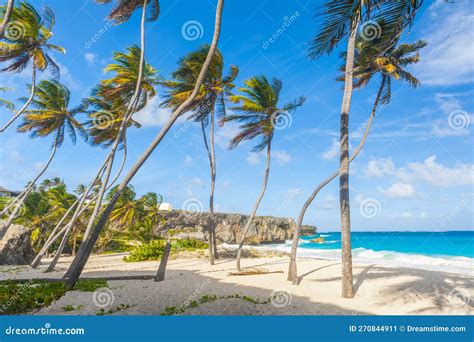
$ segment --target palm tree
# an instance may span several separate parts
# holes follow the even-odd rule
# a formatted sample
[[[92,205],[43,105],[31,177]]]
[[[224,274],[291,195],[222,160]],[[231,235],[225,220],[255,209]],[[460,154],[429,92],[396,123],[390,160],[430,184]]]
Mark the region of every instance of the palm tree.
[[[393,78],[405,81],[411,86],[416,88],[420,85],[420,81],[410,73],[403,68],[419,62],[419,50],[426,46],[426,42],[420,41],[413,44],[402,44],[398,46],[394,46],[380,56],[374,58],[372,54],[367,55],[363,53],[368,49],[360,49],[361,53],[357,55],[354,66],[354,76],[356,79],[353,89],[357,89],[366,86],[373,77],[378,74],[381,76],[380,84],[375,101],[372,108],[371,114],[366,123],[365,131],[358,145],[349,160],[350,164],[358,155],[364,146],[373,121],[381,104],[384,108],[390,102],[391,96],[391,79]],[[293,237],[288,276],[288,280],[297,286],[298,282],[296,258],[301,228],[306,211],[317,195],[322,189],[339,175],[339,171],[335,171],[331,175],[318,185],[304,204],[299,214],[295,231]],[[343,81],[343,76],[338,79]],[[344,73],[344,66],[341,68]]]
[[[11,102],[7,100],[0,98],[0,107],[4,107],[8,109],[9,110],[14,110],[14,104]],[[6,87],[0,87],[0,92],[6,92],[12,90]]]
[[[132,185],[129,185],[121,194],[117,202],[116,206],[112,212],[109,219],[112,224],[115,228],[122,229],[134,225],[138,220],[138,214],[140,210],[140,202],[136,200],[136,193]],[[118,186],[115,186],[109,191],[108,196],[108,201],[116,194]]]
[[[27,110],[23,122],[18,129],[19,132],[30,132],[31,138],[54,136],[50,158],[42,169],[19,196],[15,208],[9,218],[0,231],[0,240],[4,236],[29,192],[32,190],[37,181],[46,170],[53,159],[56,152],[57,148],[61,146],[67,133],[74,144],[76,141],[76,132],[78,132],[86,139],[86,132],[82,126],[75,118],[76,115],[83,111],[82,105],[74,108],[69,108],[70,96],[70,92],[68,88],[56,81],[43,80],[39,83],[31,104],[34,109]]]
[[[113,209],[120,194],[126,187],[134,176],[160,143],[171,127],[182,113],[184,113],[197,96],[217,46],[219,40],[224,0],[218,0],[216,10],[216,14],[213,38],[206,60],[197,79],[193,91],[186,101],[172,113],[168,121],[144,152],[135,163],[121,182],[117,190],[118,195],[111,199],[108,203],[87,239],[82,243],[77,254],[64,277],[69,287],[73,287],[77,281],[86,263],[101,232],[105,226],[109,216]]]
[[[223,122],[237,121],[241,123],[241,132],[236,135],[231,141],[230,148],[234,148],[244,141],[256,138],[260,138],[260,142],[253,148],[253,152],[260,152],[266,149],[266,167],[261,191],[243,230],[239,243],[237,255],[237,270],[241,272],[240,258],[241,260],[241,253],[245,239],[266,190],[270,169],[271,149],[271,145],[275,130],[275,124],[278,123],[282,116],[290,115],[298,107],[303,105],[305,100],[303,96],[296,100],[279,108],[280,93],[282,88],[282,82],[277,79],[273,79],[271,84],[264,75],[247,79],[244,83],[245,87],[238,90],[245,95],[232,95],[229,100],[240,105],[231,109],[241,113],[227,116],[223,120]]]
[[[36,83],[36,71],[45,71],[48,67],[55,77],[59,76],[59,68],[52,58],[47,53],[48,50],[54,50],[65,54],[65,50],[62,47],[48,43],[49,39],[53,36],[52,31],[55,21],[54,12],[48,7],[44,7],[43,13],[40,15],[33,6],[23,1],[19,6],[14,8],[11,14],[11,21],[18,23],[18,36],[11,37],[5,36],[6,42],[0,42],[0,62],[7,62],[11,63],[0,71],[5,71],[18,73],[26,68],[31,62],[32,68],[32,78],[30,95],[24,104],[16,114],[0,129],[0,133],[4,132],[29,106],[34,96]]]
[[[134,85],[134,90],[128,103],[125,107],[116,137],[108,154],[103,163],[99,168],[96,174],[86,190],[79,200],[77,207],[68,223],[62,229],[58,234],[63,230],[65,235],[57,252],[48,270],[53,270],[62,250],[61,245],[64,246],[66,237],[74,227],[75,222],[79,219],[80,215],[89,207],[90,202],[86,202],[88,194],[96,184],[100,184],[98,192],[94,198],[95,204],[85,231],[81,245],[84,245],[84,241],[87,241],[93,225],[98,214],[102,207],[103,196],[120,175],[125,164],[126,158],[125,130],[129,121],[140,101],[141,87],[145,65],[144,54],[145,56],[145,29],[146,11],[148,0],[141,1],[142,13],[140,23],[140,54],[138,64],[134,63],[128,66],[138,66],[136,81]],[[109,182],[115,155],[120,144],[124,147],[124,154],[122,163],[114,180],[110,184]],[[131,15],[134,9],[140,7],[139,3],[133,7],[129,7]],[[124,1],[120,3],[132,5],[135,2]],[[106,88],[114,87],[110,84],[102,87]],[[108,1],[99,1],[99,3],[110,2]],[[112,101],[118,100],[119,96]],[[119,84],[123,88],[124,84]],[[106,121],[111,119],[106,117]],[[68,277],[67,273],[64,277]]]
[[[143,0],[117,0],[117,4],[111,12],[108,17],[110,19],[114,21],[115,23],[120,24],[128,20],[136,9],[143,6],[144,3]],[[147,4],[150,8],[150,15],[147,21],[153,21],[157,19],[159,15],[160,11],[159,0],[145,0]],[[112,2],[112,0],[96,0],[96,2],[100,4],[104,4]]]
[[[210,211],[209,248],[210,263],[214,265],[214,257],[218,258],[215,233],[214,210],[214,195],[216,175],[215,141],[215,115],[216,109],[221,119],[225,116],[225,95],[229,95],[234,86],[233,82],[238,74],[238,67],[232,65],[228,75],[223,76],[224,62],[222,54],[217,50],[212,60],[208,71],[199,93],[189,109],[192,113],[189,119],[200,122],[205,146],[209,159],[211,178],[211,186],[209,203]],[[173,80],[162,83],[168,88],[168,93],[165,97],[164,106],[175,109],[185,101],[190,95],[203,64],[209,51],[209,45],[206,44],[201,46],[198,50],[190,53],[180,61],[178,69],[172,74]],[[210,144],[208,144],[205,128],[210,121]]]
[[[397,40],[404,28],[412,23],[417,10],[421,6],[422,0],[381,1],[377,0],[354,0],[350,1],[328,0],[324,6],[324,13],[319,30],[312,43],[309,57],[316,58],[324,54],[329,54],[338,44],[343,39],[347,37],[347,47],[344,83],[344,92],[342,102],[340,125],[340,166],[339,170],[340,188],[340,207],[342,254],[342,298],[353,298],[353,286],[350,217],[349,188],[349,117],[353,85],[353,73],[356,38],[359,26],[362,22],[362,29],[378,30],[378,26],[373,27],[373,22],[384,22],[385,30],[376,33],[375,38],[385,43],[381,51],[385,51]],[[371,35],[363,35],[372,41]]]
[[[0,24],[0,38],[3,38],[4,34],[4,31],[8,24],[10,19],[11,14],[13,10],[14,4],[14,0],[8,0],[6,6],[0,8],[0,17],[3,17],[2,21]]]

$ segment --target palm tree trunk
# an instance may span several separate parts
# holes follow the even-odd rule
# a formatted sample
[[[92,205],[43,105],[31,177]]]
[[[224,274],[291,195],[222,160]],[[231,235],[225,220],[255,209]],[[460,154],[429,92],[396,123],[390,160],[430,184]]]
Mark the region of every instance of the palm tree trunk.
[[[46,242],[34,260],[31,266],[34,268],[38,267],[42,257],[46,254],[48,250],[52,245],[61,235],[67,231],[66,235],[69,234],[70,227],[74,227],[74,225],[77,219],[88,207],[92,203],[96,200],[98,195],[96,195],[91,201],[84,206],[81,206],[84,200],[80,199],[78,206],[78,210],[73,214],[73,218],[58,232],[54,235],[51,234],[50,238]],[[90,189],[84,193],[86,196]],[[55,227],[59,227],[61,222],[60,223]],[[59,254],[62,254],[62,249],[61,251]],[[69,208],[70,209],[73,207]]]
[[[13,10],[14,4],[14,0],[8,0],[6,7],[5,14],[4,12],[4,17],[0,26],[0,38],[3,38],[5,28],[9,21]]]
[[[250,216],[247,221],[240,240],[237,253],[237,258],[236,262],[237,270],[241,272],[241,262],[240,264],[242,250],[244,242],[250,228],[251,223],[255,216],[258,208],[263,197],[265,193],[268,181],[270,169],[271,151],[271,137],[267,147],[266,169],[264,177],[261,191],[259,196],[255,204]]]
[[[171,242],[168,240],[164,248],[164,251],[160,261],[159,267],[154,279],[156,283],[157,282],[162,281],[165,279],[165,274],[168,260],[170,255],[171,249]]]
[[[22,198],[17,201],[15,208],[10,215],[8,220],[3,226],[0,231],[0,240],[3,239],[7,231],[11,225],[17,214],[24,202],[27,196],[33,189],[36,182],[43,174],[47,169],[52,161],[57,150],[57,139],[53,146],[53,148],[50,157],[46,164],[36,177],[30,182],[30,185],[18,196]]]
[[[336,171],[318,185],[304,204],[300,212],[293,237],[288,275],[288,281],[292,281],[293,285],[298,285],[297,266],[296,259],[298,246],[302,224],[305,214],[308,208],[317,195],[322,189],[339,175],[339,171]],[[379,104],[382,91],[385,84],[386,76],[383,76],[381,84],[369,118],[363,135],[359,143],[349,161],[350,164],[358,155],[364,146]]]
[[[203,137],[205,147],[208,154],[209,161],[210,165],[211,175],[211,185],[210,204],[210,208],[209,229],[208,238],[209,252],[209,256],[210,264],[212,265],[216,264],[214,262],[213,238],[213,233],[212,235],[213,227],[213,171],[213,163],[210,149],[209,145],[207,141],[206,134],[205,125],[203,120],[201,120],[201,126]]]
[[[217,250],[216,231],[215,219],[214,212],[214,199],[216,176],[216,169],[215,146],[215,111],[213,110],[211,114],[211,123],[210,136],[211,160],[210,158],[211,166],[211,181],[210,204],[210,213],[211,225],[212,241],[214,252],[214,258],[217,259],[219,258]]]
[[[359,18],[357,17],[351,26],[351,32],[348,40],[345,73],[345,77],[344,92],[341,111],[340,130],[340,168],[339,172],[340,188],[340,206],[341,228],[342,256],[342,298],[350,298],[354,297],[353,288],[352,257],[351,244],[350,204],[349,197],[349,117],[352,93],[353,89],[353,74],[355,47],[355,43]]]
[[[44,255],[49,247],[45,249],[45,246],[49,245],[49,243],[51,239],[53,239],[56,233],[59,229],[67,217],[71,212],[76,205],[78,204],[79,200],[76,200],[68,209],[64,215],[62,217],[55,227],[39,252],[36,256],[32,263],[29,265],[33,268],[37,268],[41,261],[41,259]]]
[[[208,54],[198,77],[194,88],[189,98],[180,105],[173,113],[166,124],[140,157],[124,178],[118,188],[117,195],[113,197],[101,215],[98,221],[87,240],[83,241],[80,246],[78,252],[65,276],[68,286],[72,288],[77,281],[87,261],[98,238],[107,221],[109,216],[113,209],[120,195],[132,179],[162,140],[179,116],[186,110],[197,95],[216,49],[220,34],[220,30],[224,0],[218,0],[218,4],[216,8],[216,15],[214,32],[212,42]]]
[[[33,63],[32,70],[32,83],[29,97],[25,103],[20,109],[7,123],[4,127],[0,129],[0,133],[3,133],[18,117],[22,115],[25,110],[27,109],[34,97],[35,90],[36,84],[36,68],[34,64]]]

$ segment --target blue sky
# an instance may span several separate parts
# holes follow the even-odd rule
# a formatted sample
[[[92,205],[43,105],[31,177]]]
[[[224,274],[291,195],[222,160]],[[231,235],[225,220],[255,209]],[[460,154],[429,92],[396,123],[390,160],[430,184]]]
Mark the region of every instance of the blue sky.
[[[352,224],[355,230],[445,230],[473,228],[473,187],[474,179],[472,123],[473,119],[474,47],[472,43],[474,20],[474,3],[467,1],[451,4],[440,1],[426,1],[411,32],[403,37],[403,42],[428,41],[429,45],[421,54],[422,61],[412,71],[422,82],[421,88],[413,89],[399,82],[394,83],[392,101],[377,118],[363,152],[351,165],[351,203]],[[261,74],[283,80],[282,104],[304,94],[308,101],[292,117],[291,126],[276,133],[268,191],[259,210],[260,215],[295,217],[312,189],[338,167],[338,134],[342,84],[335,81],[340,63],[337,52],[315,61],[307,59],[308,45],[317,28],[316,10],[321,1],[245,0],[226,0],[220,46],[227,65],[234,64],[240,66],[240,75],[236,82],[239,87],[245,78]],[[62,80],[73,92],[74,103],[78,103],[103,76],[103,67],[111,61],[111,53],[139,43],[139,18],[137,13],[128,22],[118,26],[109,26],[105,18],[112,6],[95,4],[92,0],[31,0],[35,6],[49,5],[56,14],[53,43],[66,47],[67,55],[53,55],[62,68]],[[152,191],[160,193],[176,208],[197,199],[207,211],[209,174],[208,162],[198,124],[186,123],[183,117],[173,128],[132,182],[138,194]],[[146,58],[166,79],[174,69],[179,58],[212,39],[215,1],[161,0],[162,13],[158,21],[147,24]],[[217,177],[216,204],[218,211],[248,213],[259,191],[264,168],[264,156],[250,153],[252,145],[247,143],[231,151],[227,149],[229,139],[238,131],[234,124],[217,130]],[[1,145],[0,185],[20,190],[48,158],[51,140],[34,140],[11,129],[0,137]],[[80,183],[87,183],[104,158],[105,150],[79,142],[75,146],[65,142],[47,173],[47,177],[60,176],[72,189]],[[136,119],[143,124],[143,128],[130,130],[128,134],[129,152],[127,169],[157,133],[170,113],[160,108],[158,96]],[[339,230],[338,185],[337,179],[322,191],[307,213],[305,223],[313,224],[325,231]],[[365,88],[354,92],[350,117],[351,147],[358,144],[362,124],[367,120],[376,93],[377,81]],[[23,96],[27,91],[26,84],[29,80],[29,69],[18,75],[0,74],[1,84],[15,88],[11,98]],[[182,28],[191,21],[197,22],[198,36],[185,39]],[[2,123],[10,115],[2,108]]]

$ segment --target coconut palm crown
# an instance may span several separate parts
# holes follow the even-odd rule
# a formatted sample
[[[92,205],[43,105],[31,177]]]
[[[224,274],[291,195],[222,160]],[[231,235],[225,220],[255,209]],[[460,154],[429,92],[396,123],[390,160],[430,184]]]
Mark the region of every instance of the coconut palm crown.
[[[84,109],[82,105],[73,108],[69,108],[70,98],[70,92],[68,88],[57,81],[53,80],[43,80],[38,84],[36,93],[31,105],[33,108],[26,111],[23,119],[23,123],[18,128],[18,132],[30,132],[31,137],[44,137],[54,135],[55,137],[53,145],[59,147],[63,143],[66,132],[69,136],[74,144],[78,133],[86,139],[87,135],[83,127],[75,118],[76,114],[82,113]]]
[[[157,20],[160,12],[160,6],[158,0],[117,0],[115,6],[110,13],[108,17],[109,19],[114,21],[116,24],[120,24],[126,22],[132,15],[135,10],[143,6],[144,2],[146,1],[150,14],[147,20],[152,21]],[[96,0],[97,3],[102,4],[107,4],[113,1],[111,0]]]
[[[0,42],[0,62],[4,62],[8,65],[0,70],[4,71],[15,72],[20,72],[32,62],[34,68],[42,71],[49,68],[53,76],[59,77],[59,67],[49,55],[47,50],[52,50],[65,53],[64,48],[50,43],[49,42],[53,35],[52,31],[55,21],[54,12],[48,7],[44,7],[43,12],[41,14],[31,5],[25,2],[23,2],[13,9],[9,29],[5,34],[4,41]]]
[[[230,142],[230,148],[234,148],[244,141],[260,137],[260,142],[253,147],[253,151],[260,151],[264,149],[272,139],[275,128],[279,123],[281,119],[285,120],[285,116],[288,116],[304,103],[305,97],[300,97],[292,102],[288,103],[281,107],[278,106],[282,82],[275,78],[270,83],[265,76],[255,76],[244,81],[245,87],[238,89],[244,95],[234,95],[230,96],[230,101],[240,104],[230,109],[240,113],[229,115],[221,121],[226,122],[234,121],[241,122],[241,132],[236,135]]]

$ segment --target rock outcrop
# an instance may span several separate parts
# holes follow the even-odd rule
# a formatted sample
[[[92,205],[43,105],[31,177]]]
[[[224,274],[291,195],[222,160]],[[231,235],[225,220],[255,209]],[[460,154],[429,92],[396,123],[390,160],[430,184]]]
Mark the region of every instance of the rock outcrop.
[[[0,244],[0,265],[26,265],[31,263],[35,256],[34,252],[31,245],[31,230],[21,225],[12,224]],[[0,220],[0,226],[2,223]]]
[[[205,241],[207,239],[209,220],[209,213],[199,213],[175,210],[164,214],[166,222],[156,227],[155,232],[172,237],[183,238],[193,238]],[[294,219],[276,217],[262,216],[257,216],[253,221],[246,239],[246,244],[276,243],[280,243],[292,238],[295,227]],[[215,213],[216,233],[218,243],[237,243],[241,238],[245,224],[248,218],[248,215],[237,214]]]

